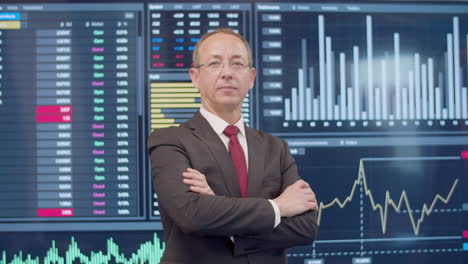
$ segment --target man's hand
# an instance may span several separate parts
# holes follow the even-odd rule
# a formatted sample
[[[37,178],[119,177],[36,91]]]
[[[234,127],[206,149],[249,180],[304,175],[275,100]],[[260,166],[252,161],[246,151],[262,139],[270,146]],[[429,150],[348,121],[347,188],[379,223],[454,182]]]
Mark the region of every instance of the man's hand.
[[[190,185],[190,190],[197,193],[202,194],[215,195],[208,184],[205,175],[194,169],[188,168],[187,167],[187,171],[182,173],[183,179],[183,183],[189,185]]]
[[[318,210],[317,200],[316,199],[315,194],[310,187],[308,183],[302,180],[298,180],[293,184],[289,186],[282,192],[280,196],[273,200],[278,206],[280,210],[281,217],[290,217],[301,214],[307,211],[312,210]]]

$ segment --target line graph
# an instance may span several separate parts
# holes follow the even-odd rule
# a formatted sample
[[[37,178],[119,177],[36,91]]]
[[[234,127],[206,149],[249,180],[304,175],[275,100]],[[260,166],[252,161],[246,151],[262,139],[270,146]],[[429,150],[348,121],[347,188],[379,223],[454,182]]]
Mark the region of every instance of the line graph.
[[[354,182],[349,195],[342,201],[338,198],[334,198],[330,203],[319,202],[318,223],[320,226],[323,211],[334,206],[338,206],[343,209],[347,204],[351,202],[356,195],[358,186],[363,186],[365,196],[369,199],[373,211],[378,210],[380,214],[381,230],[384,235],[387,231],[387,223],[389,208],[393,208],[398,213],[402,211],[404,207],[406,208],[411,225],[415,236],[419,235],[421,226],[426,216],[429,216],[433,212],[435,207],[439,201],[445,204],[449,203],[459,182],[458,178],[454,180],[451,187],[446,196],[442,196],[441,194],[436,194],[430,205],[424,203],[420,212],[419,218],[415,217],[413,213],[415,211],[412,207],[406,191],[402,191],[397,203],[396,200],[392,199],[388,190],[385,191],[385,200],[382,205],[376,201],[372,192],[368,185],[364,163],[365,159],[360,159],[358,173],[358,177]],[[459,159],[459,157],[441,157],[441,159]],[[422,158],[413,158],[417,160]]]
[[[463,240],[461,234],[466,228],[465,193],[468,162],[464,157],[465,146],[400,146],[397,139],[387,139],[395,144],[392,148],[360,146],[345,148],[317,147],[306,147],[295,155],[301,177],[308,182],[316,194],[319,205],[318,213],[319,229],[317,240],[308,246],[294,248],[287,251],[293,264],[312,263],[328,263],[332,264],[349,263],[466,263],[461,260]]]

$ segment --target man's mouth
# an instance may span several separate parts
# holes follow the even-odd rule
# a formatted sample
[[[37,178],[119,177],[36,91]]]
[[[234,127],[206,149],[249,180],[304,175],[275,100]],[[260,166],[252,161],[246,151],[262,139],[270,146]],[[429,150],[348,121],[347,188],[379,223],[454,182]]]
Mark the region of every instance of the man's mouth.
[[[233,86],[228,86],[228,85],[226,86],[222,86],[218,87],[218,90],[236,90],[237,88]]]

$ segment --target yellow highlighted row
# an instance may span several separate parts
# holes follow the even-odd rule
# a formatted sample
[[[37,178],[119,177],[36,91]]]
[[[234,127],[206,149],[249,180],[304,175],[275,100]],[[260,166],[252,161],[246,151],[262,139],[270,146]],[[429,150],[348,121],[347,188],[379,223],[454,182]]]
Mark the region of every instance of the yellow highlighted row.
[[[162,98],[160,97],[169,98],[177,98],[182,97],[199,98],[200,96],[200,94],[198,93],[166,93],[162,94],[151,94],[150,98]]]
[[[152,83],[151,82],[150,87],[154,88],[153,87],[157,88],[158,87],[165,87],[163,88],[170,87],[193,87],[193,84],[191,83]]]
[[[160,94],[158,93],[197,93],[199,92],[198,89],[194,88],[166,88],[168,89],[162,88],[157,88],[159,89],[154,88],[150,90],[152,94],[156,93]]]
[[[153,111],[151,111],[151,117],[154,118],[164,118],[164,114],[160,113],[153,113]],[[160,110],[159,108],[158,110]]]
[[[173,126],[178,126],[178,124],[152,124],[151,127],[151,129],[156,129],[168,127]]]
[[[201,105],[201,103],[195,103],[177,104],[171,104],[155,103],[151,102],[151,108],[199,108]]]
[[[152,118],[151,121],[152,124],[173,124],[175,123],[175,119],[167,118],[168,119],[160,118],[162,119]]]
[[[153,98],[152,100],[151,98],[151,103],[197,103],[196,98]]]
[[[21,28],[20,21],[0,21],[0,29],[19,29]]]
[[[155,117],[157,117],[160,115],[165,115],[162,112],[161,114],[162,110],[163,109],[158,108],[154,108],[150,110],[151,115],[153,116],[158,115],[158,116]],[[193,112],[188,112],[192,114],[189,115],[193,115]],[[164,116],[160,116],[162,117]]]

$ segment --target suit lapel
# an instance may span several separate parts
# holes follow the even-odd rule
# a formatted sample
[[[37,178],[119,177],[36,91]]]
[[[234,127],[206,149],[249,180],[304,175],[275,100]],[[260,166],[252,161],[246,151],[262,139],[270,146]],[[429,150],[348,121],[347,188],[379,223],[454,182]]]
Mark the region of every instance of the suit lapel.
[[[215,159],[222,171],[222,177],[224,177],[224,182],[230,196],[235,197],[240,197],[240,191],[235,170],[232,161],[228,152],[224,144],[205,118],[198,112],[193,116],[193,117],[189,124],[190,128],[193,130],[193,134],[206,144],[212,154],[213,158]]]
[[[248,147],[249,158],[248,165],[249,163],[248,174],[248,192],[247,197],[260,197],[261,195],[262,184],[264,175],[264,164],[266,152],[262,143],[262,139],[256,130],[246,127],[246,135]]]

